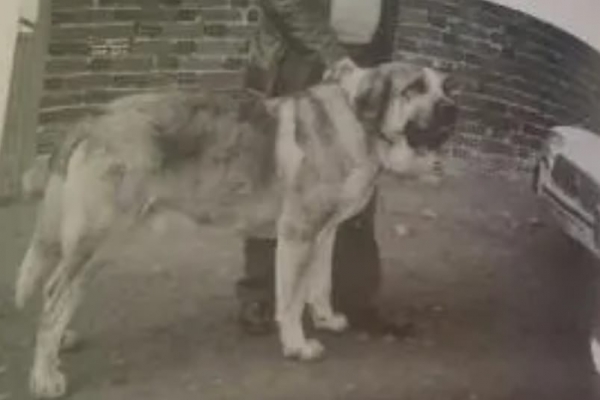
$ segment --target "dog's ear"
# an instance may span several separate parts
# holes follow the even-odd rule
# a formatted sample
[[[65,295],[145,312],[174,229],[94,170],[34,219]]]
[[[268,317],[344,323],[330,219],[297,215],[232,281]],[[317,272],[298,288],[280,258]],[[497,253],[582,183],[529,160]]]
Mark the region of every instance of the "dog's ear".
[[[391,71],[380,69],[375,69],[362,79],[358,93],[355,102],[355,107],[358,118],[362,123],[367,132],[379,132],[381,128],[388,108],[391,100],[393,86]]]

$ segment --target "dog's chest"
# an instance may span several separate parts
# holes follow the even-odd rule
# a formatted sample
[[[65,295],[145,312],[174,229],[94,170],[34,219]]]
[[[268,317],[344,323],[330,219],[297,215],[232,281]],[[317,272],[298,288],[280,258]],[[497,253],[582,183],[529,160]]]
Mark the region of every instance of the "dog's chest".
[[[280,110],[277,156],[278,164],[286,188],[294,194],[288,197],[294,203],[302,202],[308,220],[321,221],[325,220],[338,223],[358,213],[367,203],[373,192],[374,182],[378,169],[378,163],[362,127],[342,95],[335,88],[323,87],[312,90],[306,96],[284,103]]]
[[[359,213],[366,205],[374,193],[376,176],[377,176],[377,167],[373,165],[366,165],[351,172],[348,176],[342,188],[341,196],[339,202],[337,215],[340,222],[349,218]]]

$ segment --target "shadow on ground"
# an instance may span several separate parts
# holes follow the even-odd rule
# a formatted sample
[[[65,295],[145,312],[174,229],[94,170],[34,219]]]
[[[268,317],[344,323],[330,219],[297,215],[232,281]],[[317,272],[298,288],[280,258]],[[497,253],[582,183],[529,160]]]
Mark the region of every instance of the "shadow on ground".
[[[402,342],[371,341],[349,335],[320,335],[328,347],[328,357],[320,363],[300,364],[284,360],[279,354],[276,337],[246,337],[236,330],[234,284],[240,273],[240,244],[201,237],[189,222],[166,216],[134,237],[95,280],[74,325],[87,339],[83,349],[64,358],[72,382],[70,398],[81,400],[235,399],[462,400],[585,400],[594,398],[595,382],[587,346],[596,273],[593,261],[558,231],[540,212],[525,183],[469,173],[453,178],[438,188],[384,179],[382,183],[378,231],[385,267],[385,279],[381,301],[387,312],[403,319],[411,319],[418,327],[413,339]],[[17,315],[11,302],[15,270],[26,247],[35,212],[32,203],[0,208],[0,400],[27,399],[26,380],[32,349],[35,307]]]

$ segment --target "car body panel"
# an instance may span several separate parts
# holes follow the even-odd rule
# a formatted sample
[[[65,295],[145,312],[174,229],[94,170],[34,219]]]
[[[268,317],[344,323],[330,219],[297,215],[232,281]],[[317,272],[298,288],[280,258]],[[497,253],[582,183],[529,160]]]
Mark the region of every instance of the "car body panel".
[[[592,132],[580,128],[564,126],[551,128],[551,139],[543,149],[534,174],[534,190],[547,206],[558,224],[567,234],[593,253],[596,257],[600,258],[600,218],[598,217],[600,205],[600,137]],[[562,160],[561,168],[569,170],[569,176],[573,176],[573,181],[568,186],[556,179],[558,175],[556,169]],[[588,197],[584,199],[584,185],[586,188]],[[590,204],[589,196],[593,196],[593,204]]]
[[[563,155],[576,164],[586,173],[598,182],[600,182],[600,137],[599,135],[584,129],[570,126],[559,126],[553,128],[552,131],[560,135],[564,139],[564,144],[560,150]]]

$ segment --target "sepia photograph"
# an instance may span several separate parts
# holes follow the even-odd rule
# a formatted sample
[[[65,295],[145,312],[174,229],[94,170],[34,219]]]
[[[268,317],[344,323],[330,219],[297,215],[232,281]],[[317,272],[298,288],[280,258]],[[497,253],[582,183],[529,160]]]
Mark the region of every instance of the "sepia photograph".
[[[600,0],[2,0],[0,21],[0,400],[600,400],[600,26]]]

